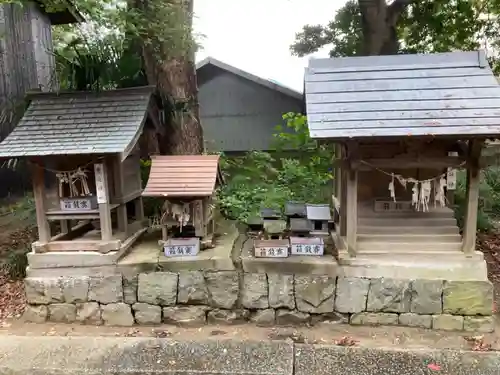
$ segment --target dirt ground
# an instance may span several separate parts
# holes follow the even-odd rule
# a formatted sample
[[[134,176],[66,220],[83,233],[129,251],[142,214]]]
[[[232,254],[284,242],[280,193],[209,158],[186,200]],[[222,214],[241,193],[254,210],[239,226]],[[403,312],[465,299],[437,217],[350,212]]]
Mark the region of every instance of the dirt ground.
[[[183,340],[208,338],[227,339],[231,338],[255,340],[272,339],[289,339],[299,342],[334,344],[348,346],[353,345],[395,347],[452,348],[483,350],[500,350],[500,324],[495,333],[469,339],[462,333],[447,333],[401,327],[356,327],[333,323],[323,323],[311,327],[293,328],[264,328],[246,324],[238,326],[205,326],[201,328],[181,328],[170,326],[121,328],[55,324],[28,324],[19,319],[24,311],[25,301],[22,280],[11,280],[7,277],[4,266],[0,270],[0,335],[12,335],[115,336],[145,336],[178,338]],[[5,264],[12,251],[23,253],[36,238],[36,229],[32,221],[22,216],[8,214],[9,210],[0,212],[0,264]],[[495,233],[478,235],[478,249],[484,252],[488,267],[490,280],[495,284],[495,306],[500,306],[500,230]]]

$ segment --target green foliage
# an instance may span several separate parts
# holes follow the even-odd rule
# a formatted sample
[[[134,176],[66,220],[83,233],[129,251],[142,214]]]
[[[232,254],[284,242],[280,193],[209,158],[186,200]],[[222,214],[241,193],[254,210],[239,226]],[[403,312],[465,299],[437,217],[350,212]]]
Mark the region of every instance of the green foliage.
[[[500,167],[491,167],[481,171],[481,181],[479,189],[479,203],[477,223],[478,231],[487,232],[493,229],[493,222],[500,218]],[[464,171],[459,171],[457,178],[457,188],[455,192],[455,212],[459,226],[462,227],[466,209],[466,175]]]
[[[151,218],[160,215],[163,203],[163,199],[159,198],[147,197],[143,197],[144,212],[145,216]],[[148,181],[151,167],[151,160],[141,160],[141,174],[142,186],[145,187]]]
[[[30,251],[29,247],[22,249],[14,250],[8,254],[7,258],[3,264],[3,268],[6,274],[13,280],[22,279],[26,277],[26,269],[28,265],[27,253]]]
[[[444,52],[456,50],[471,50],[481,48],[486,44],[491,53],[498,50],[500,40],[498,37],[500,29],[500,2],[496,0],[425,0],[411,2],[400,17],[397,25],[397,29],[401,53],[411,53]],[[332,21],[325,25],[305,25],[301,31],[297,33],[295,41],[290,47],[293,54],[300,56],[304,56],[318,51],[326,46],[330,46],[330,57],[338,57],[360,55],[363,51],[362,19],[357,0],[349,0],[336,14]],[[495,69],[500,70],[495,53],[490,59]]]
[[[232,158],[222,157],[221,167],[226,178],[226,184],[218,189],[217,196],[218,207],[225,216],[236,220],[243,221],[258,214],[260,209],[264,207],[282,210],[285,203],[290,200],[314,203],[323,203],[329,201],[332,176],[331,171],[331,161],[333,154],[331,147],[320,145],[309,137],[306,119],[304,115],[292,113],[288,113],[282,116],[286,127],[278,127],[275,136],[275,151],[271,153],[266,152],[254,151],[248,153],[242,157]],[[274,155],[293,155],[278,158]]]

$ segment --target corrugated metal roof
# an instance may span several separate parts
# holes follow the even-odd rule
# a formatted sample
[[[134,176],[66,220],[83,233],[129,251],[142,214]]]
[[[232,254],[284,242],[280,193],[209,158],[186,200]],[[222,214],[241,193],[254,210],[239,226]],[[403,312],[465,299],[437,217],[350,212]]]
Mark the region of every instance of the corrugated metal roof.
[[[368,137],[446,135],[475,135],[494,136],[500,134],[500,87],[488,64],[483,51],[416,55],[405,55],[358,57],[311,60],[305,76],[305,89],[308,121],[311,137],[341,139],[357,137]]]
[[[175,156],[153,156],[149,178],[146,187],[143,192],[143,196],[162,197],[205,197],[213,195],[219,172],[218,165],[219,155],[177,155]]]
[[[146,117],[150,98],[154,90],[153,86],[136,88],[107,91],[96,93],[84,92],[46,93],[34,94],[31,98],[31,103],[18,125],[0,145],[0,157],[13,157],[59,155],[121,153],[127,150],[139,135]]]

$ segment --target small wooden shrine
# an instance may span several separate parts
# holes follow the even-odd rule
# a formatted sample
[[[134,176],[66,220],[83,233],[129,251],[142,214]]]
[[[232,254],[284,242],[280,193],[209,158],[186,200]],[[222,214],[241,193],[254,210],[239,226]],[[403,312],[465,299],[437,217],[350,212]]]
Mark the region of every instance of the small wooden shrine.
[[[335,163],[336,189],[334,204],[339,210],[334,238],[341,259],[348,261],[355,257],[377,261],[385,256],[406,258],[412,253],[414,262],[419,262],[431,253],[434,260],[475,258],[479,268],[484,266],[482,254],[475,252],[476,227],[481,161],[481,150],[486,140],[500,136],[500,87],[487,61],[484,51],[415,55],[377,56],[311,60],[305,76],[305,91],[309,131],[312,138],[324,141],[329,140],[337,146]],[[464,168],[467,172],[467,198],[462,239],[451,206],[456,168]]]
[[[104,253],[113,251],[123,253],[130,248],[144,231],[146,224],[144,220],[138,141],[146,125],[159,122],[160,117],[151,109],[155,107],[154,87],[140,87],[129,89],[98,92],[38,93],[30,96],[30,105],[18,125],[0,145],[0,158],[26,158],[32,167],[34,177],[33,184],[39,239],[32,246],[34,253],[80,251],[94,251]],[[51,233],[57,226],[60,233]]]
[[[165,199],[162,209],[162,215],[159,223],[162,229],[162,238],[159,242],[167,256],[177,256],[196,255],[200,249],[213,247],[213,237],[215,229],[213,198],[217,185],[222,182],[222,175],[218,165],[219,155],[183,155],[181,156],[152,156],[151,161],[151,169],[147,185],[142,195],[146,197],[156,197]]]

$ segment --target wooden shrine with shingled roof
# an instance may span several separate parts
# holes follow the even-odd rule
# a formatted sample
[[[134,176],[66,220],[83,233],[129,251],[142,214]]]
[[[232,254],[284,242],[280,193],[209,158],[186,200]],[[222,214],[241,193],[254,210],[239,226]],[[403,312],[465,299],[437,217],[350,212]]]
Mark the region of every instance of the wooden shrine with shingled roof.
[[[213,198],[217,185],[222,182],[222,175],[218,165],[219,161],[219,155],[200,155],[162,156],[158,155],[151,158],[151,169],[148,181],[143,193],[143,197],[156,197],[165,199],[162,209],[162,215],[159,223],[162,229],[162,239],[158,242],[165,250],[167,256],[188,255],[196,255],[200,249],[213,247],[213,237],[215,229]]]
[[[432,54],[358,57],[311,60],[305,76],[305,89],[309,130],[312,138],[332,141],[337,147],[335,166],[336,186],[335,200],[340,201],[340,212],[334,236],[339,252],[341,264],[354,265],[392,264],[396,261],[407,262],[406,275],[412,267],[435,267],[441,260],[448,268],[453,260],[457,267],[472,267],[485,278],[486,268],[482,253],[475,251],[481,149],[488,138],[497,138],[500,133],[500,88],[483,51]],[[462,239],[454,216],[452,201],[456,168],[464,168],[467,172],[467,204]]]
[[[33,184],[39,239],[33,245],[34,253],[82,251],[124,254],[145,230],[146,224],[144,220],[138,141],[146,125],[159,123],[159,116],[154,114],[154,87],[139,87],[135,88],[98,92],[37,93],[30,96],[30,104],[19,124],[0,145],[0,158],[26,158],[33,168]],[[59,222],[60,233],[52,233],[50,222]]]

